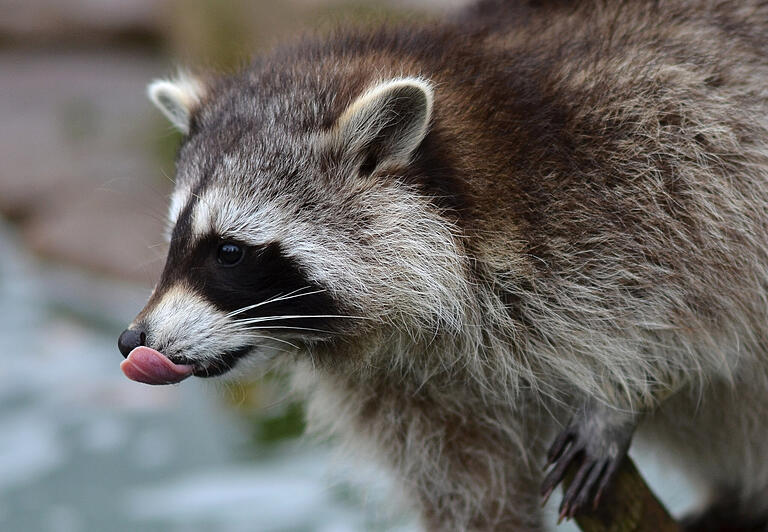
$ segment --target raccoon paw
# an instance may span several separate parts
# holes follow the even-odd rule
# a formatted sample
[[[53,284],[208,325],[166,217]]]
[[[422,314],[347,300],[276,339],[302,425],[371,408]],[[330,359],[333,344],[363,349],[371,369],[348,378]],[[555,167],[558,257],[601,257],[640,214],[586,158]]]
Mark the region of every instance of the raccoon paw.
[[[559,510],[559,519],[572,518],[590,503],[596,509],[603,494],[613,479],[628,451],[637,423],[635,419],[601,407],[588,407],[570,421],[567,428],[558,436],[548,452],[547,467],[552,466],[542,485],[542,494],[546,501],[556,487],[563,479],[571,466],[577,468],[572,480],[565,492]]]

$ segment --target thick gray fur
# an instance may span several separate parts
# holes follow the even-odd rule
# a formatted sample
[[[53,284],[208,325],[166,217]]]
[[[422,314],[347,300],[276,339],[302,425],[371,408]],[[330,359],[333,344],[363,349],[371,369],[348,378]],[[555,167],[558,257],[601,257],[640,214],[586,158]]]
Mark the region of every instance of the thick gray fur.
[[[553,2],[484,2],[451,22],[377,31],[345,32],[278,50],[235,76],[201,77],[189,111],[188,137],[180,151],[171,218],[189,221],[188,234],[234,236],[254,246],[277,241],[310,281],[331,296],[346,319],[343,331],[323,342],[270,332],[299,346],[288,356],[260,348],[237,369],[266,360],[281,362],[294,376],[295,387],[307,396],[309,429],[333,433],[351,449],[376,458],[393,472],[429,531],[541,530],[540,489],[547,445],[589,401],[620,419],[645,418],[638,435],[651,438],[715,496],[727,487],[742,514],[762,515],[768,508],[768,136],[768,5],[765,1]],[[166,279],[139,318],[152,327],[148,340],[204,365],[220,351],[251,341],[213,301],[203,301],[178,279]],[[360,127],[351,132],[341,123],[349,107],[380,84],[406,79],[418,86],[411,121],[390,130],[407,138],[366,167],[354,135],[383,129]]]

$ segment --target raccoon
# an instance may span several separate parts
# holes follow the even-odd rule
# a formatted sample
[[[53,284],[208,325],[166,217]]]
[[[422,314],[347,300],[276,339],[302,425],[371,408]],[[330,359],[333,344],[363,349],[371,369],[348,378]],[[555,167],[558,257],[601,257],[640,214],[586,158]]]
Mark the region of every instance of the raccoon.
[[[636,433],[669,452],[707,490],[701,513],[687,519],[688,530],[765,529],[768,518],[768,48],[768,4],[764,1],[542,1],[532,2],[484,1],[440,22],[337,32],[279,48],[232,75],[184,74],[149,85],[149,97],[183,134],[170,210],[170,244],[165,268],[146,306],[119,339],[125,374],[149,384],[175,383],[189,377],[235,376],[273,366],[289,368],[296,388],[306,396],[309,430],[326,431],[393,470],[427,530],[543,530],[540,505],[572,466],[576,477],[562,498],[561,516],[571,516],[598,502]]]

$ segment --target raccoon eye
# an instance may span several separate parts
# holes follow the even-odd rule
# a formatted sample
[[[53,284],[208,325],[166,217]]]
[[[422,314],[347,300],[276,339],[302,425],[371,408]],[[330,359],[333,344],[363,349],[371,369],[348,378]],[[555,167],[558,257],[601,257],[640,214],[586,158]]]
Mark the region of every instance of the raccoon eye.
[[[220,264],[224,266],[235,266],[241,261],[244,255],[244,251],[242,247],[232,243],[224,243],[219,246],[217,255],[217,259]]]

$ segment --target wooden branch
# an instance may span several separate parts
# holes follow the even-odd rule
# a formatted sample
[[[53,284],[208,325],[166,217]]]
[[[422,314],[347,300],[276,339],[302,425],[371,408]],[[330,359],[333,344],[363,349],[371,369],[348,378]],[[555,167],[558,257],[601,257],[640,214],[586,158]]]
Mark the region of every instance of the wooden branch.
[[[682,532],[682,529],[669,514],[649,488],[631,460],[628,456],[624,461],[611,488],[604,493],[599,508],[595,511],[591,510],[576,517],[576,522],[583,532]],[[572,474],[566,480],[566,486],[571,482]]]

